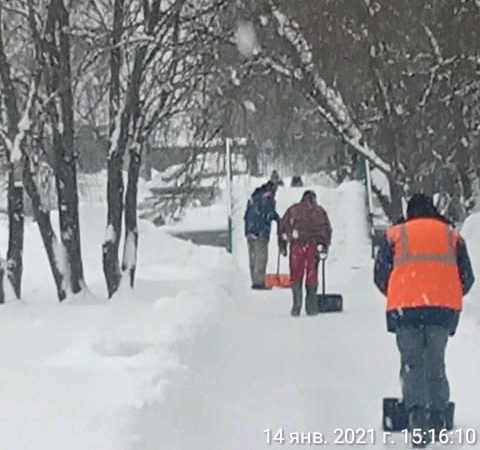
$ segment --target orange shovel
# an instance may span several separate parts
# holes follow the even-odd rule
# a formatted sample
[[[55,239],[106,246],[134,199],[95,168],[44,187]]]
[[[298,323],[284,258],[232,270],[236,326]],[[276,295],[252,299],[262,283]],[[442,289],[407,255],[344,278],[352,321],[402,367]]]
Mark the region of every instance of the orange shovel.
[[[290,288],[292,284],[291,279],[289,274],[280,274],[280,250],[278,251],[277,266],[277,270],[276,274],[266,274],[264,283],[267,288],[277,287],[282,288]]]

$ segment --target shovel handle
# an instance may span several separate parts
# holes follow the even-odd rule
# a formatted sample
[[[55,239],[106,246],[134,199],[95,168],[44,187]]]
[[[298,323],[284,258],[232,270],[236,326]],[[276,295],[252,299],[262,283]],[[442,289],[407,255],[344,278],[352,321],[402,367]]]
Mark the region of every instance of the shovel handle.
[[[322,259],[322,294],[324,297],[326,288],[325,286],[326,282],[325,277],[325,259]]]

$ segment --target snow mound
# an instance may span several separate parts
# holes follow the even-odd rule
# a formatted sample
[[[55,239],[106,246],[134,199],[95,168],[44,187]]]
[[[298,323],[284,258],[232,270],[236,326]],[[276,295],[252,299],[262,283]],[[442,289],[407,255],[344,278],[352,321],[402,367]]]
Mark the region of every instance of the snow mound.
[[[59,305],[36,223],[26,222],[24,302],[14,301],[1,307],[0,322],[3,338],[0,343],[2,362],[0,390],[0,448],[29,450],[88,449],[116,450],[130,448],[137,432],[130,426],[143,408],[153,404],[163,405],[169,385],[183,375],[192,356],[190,349],[199,335],[218,321],[233,302],[226,288],[232,275],[232,258],[222,249],[201,247],[173,238],[147,221],[140,221],[139,257],[135,290],[131,290],[124,282],[112,300],[107,302],[101,264],[101,245],[104,235],[106,212],[104,206],[84,205],[80,209],[84,263],[89,292],[71,298]],[[0,241],[6,240],[6,221],[0,223]],[[52,214],[52,222],[56,223],[56,214]]]

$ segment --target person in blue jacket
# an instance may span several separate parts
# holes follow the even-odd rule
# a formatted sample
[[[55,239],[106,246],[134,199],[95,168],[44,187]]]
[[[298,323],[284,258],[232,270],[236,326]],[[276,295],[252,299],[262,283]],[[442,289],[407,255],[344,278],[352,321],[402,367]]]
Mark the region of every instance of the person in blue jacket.
[[[245,235],[247,239],[249,255],[249,261],[252,289],[268,289],[264,282],[268,257],[268,246],[270,235],[272,221],[278,221],[280,217],[276,211],[275,196],[278,186],[283,184],[275,170],[268,182],[255,189],[248,202],[244,217]]]

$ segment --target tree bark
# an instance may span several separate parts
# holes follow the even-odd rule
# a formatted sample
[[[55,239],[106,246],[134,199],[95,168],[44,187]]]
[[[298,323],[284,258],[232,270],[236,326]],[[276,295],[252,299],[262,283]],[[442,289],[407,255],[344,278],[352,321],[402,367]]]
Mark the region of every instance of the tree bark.
[[[13,169],[9,171],[8,194],[8,205],[9,227],[9,240],[7,256],[7,275],[11,283],[17,299],[21,299],[21,291],[23,264],[23,259],[24,227],[23,184],[16,185],[14,178]]]
[[[127,187],[125,201],[125,231],[124,248],[122,262],[122,272],[129,271],[129,281],[131,288],[135,287],[134,286],[138,240],[137,217],[137,201],[138,183],[141,164],[141,155],[145,138],[141,136],[142,130],[140,118],[141,114],[140,107],[140,99],[141,79],[144,67],[144,63],[147,47],[142,46],[135,51],[134,63],[127,93],[128,123],[132,122],[134,130],[136,130],[136,141],[130,150]],[[158,14],[156,8],[158,1],[153,3],[153,13]]]
[[[35,218],[39,228],[42,239],[49,261],[57,290],[58,299],[61,301],[66,298],[66,291],[64,283],[64,273],[63,268],[59,266],[59,262],[57,258],[56,252],[60,245],[53,229],[48,211],[41,205],[41,198],[29,167],[24,172],[24,181],[26,190],[32,201],[32,206]]]
[[[137,215],[137,202],[138,184],[141,162],[141,146],[130,150],[130,160],[128,174],[128,181],[125,200],[125,232],[124,249],[122,265],[122,271],[129,272],[130,285],[133,289],[134,285],[137,255],[138,238]]]
[[[74,124],[73,101],[70,59],[69,22],[69,15],[62,0],[52,0],[51,7],[55,8],[53,13],[55,20],[50,31],[52,40],[56,45],[56,58],[51,57],[51,61],[55,61],[52,68],[55,73],[52,82],[56,79],[61,87],[58,94],[60,98],[61,111],[55,111],[52,118],[54,151],[55,157],[55,176],[57,192],[60,228],[60,237],[68,255],[70,280],[69,281],[71,292],[76,293],[81,291],[84,285],[84,279],[80,237],[80,229],[78,209],[78,195],[76,165],[76,157],[74,145]],[[52,85],[49,90],[53,93],[56,87]],[[55,35],[58,35],[58,42],[55,42]],[[59,128],[59,121],[63,125]]]
[[[108,178],[107,183],[107,229],[104,243],[103,244],[103,268],[106,280],[109,299],[118,289],[120,283],[121,275],[119,266],[118,255],[121,232],[121,225],[123,209],[123,193],[124,189],[122,169],[123,161],[123,157],[118,153],[109,157],[107,165]]]
[[[123,197],[124,187],[122,171],[124,152],[127,137],[126,128],[128,124],[125,111],[126,105],[122,108],[120,103],[121,91],[120,70],[122,62],[121,51],[118,45],[122,38],[124,13],[124,0],[115,0],[114,5],[113,32],[111,45],[112,49],[110,56],[110,73],[109,114],[110,118],[109,145],[109,154],[107,164],[107,223],[105,240],[102,247],[103,257],[103,269],[106,281],[109,299],[116,292],[119,286],[121,277],[118,252],[121,233],[123,206]]]
[[[11,155],[7,145],[7,158],[9,162],[8,201],[9,231],[9,241],[7,255],[7,274],[17,298],[19,299],[21,295],[21,290],[23,263],[24,229],[23,188],[21,181],[15,184],[14,165],[11,160]],[[18,124],[20,120],[20,114],[17,103],[17,95],[11,75],[10,65],[5,52],[3,41],[3,31],[2,8],[0,8],[0,78],[3,86],[4,94],[4,99],[8,124],[8,137],[13,143],[18,132]]]
[[[258,158],[259,153],[259,149],[257,144],[255,140],[251,137],[249,138],[246,153],[247,164],[249,173],[252,176],[261,176]]]
[[[396,221],[403,216],[402,199],[403,195],[403,191],[396,178],[393,174],[388,174],[387,176],[389,183],[391,198],[391,202],[389,208],[386,212],[389,218],[392,222]]]

